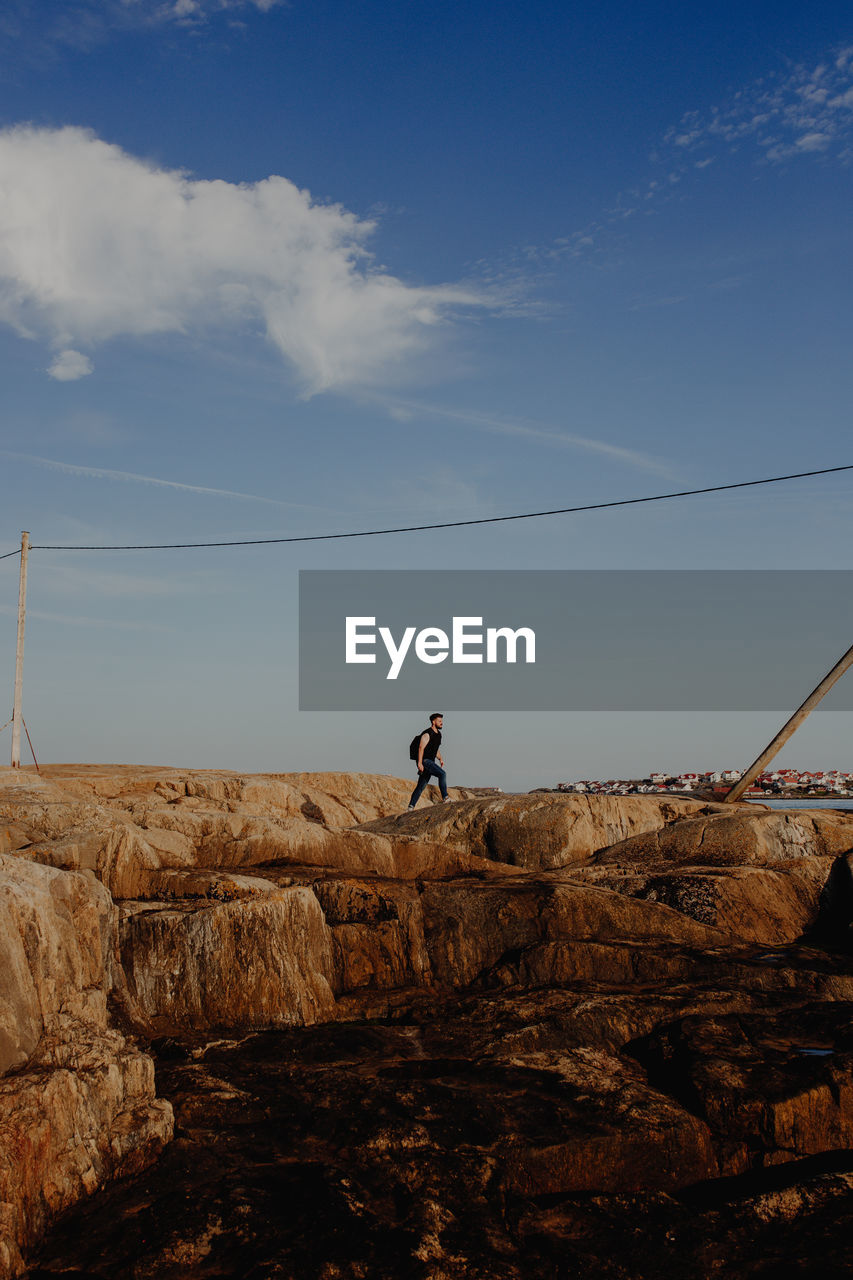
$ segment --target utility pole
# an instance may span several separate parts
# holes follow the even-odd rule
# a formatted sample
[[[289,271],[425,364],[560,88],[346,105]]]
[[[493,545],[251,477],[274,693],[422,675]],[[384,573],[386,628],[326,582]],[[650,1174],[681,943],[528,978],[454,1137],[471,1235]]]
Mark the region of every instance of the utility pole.
[[[21,729],[22,719],[22,689],[27,577],[27,563],[29,547],[29,533],[22,531],[18,615],[15,680],[12,733],[11,767],[20,768]]]
[[[848,650],[794,713],[759,756],[724,797],[724,803],[732,803],[740,799],[742,795],[830,689],[853,663],[853,646]]]

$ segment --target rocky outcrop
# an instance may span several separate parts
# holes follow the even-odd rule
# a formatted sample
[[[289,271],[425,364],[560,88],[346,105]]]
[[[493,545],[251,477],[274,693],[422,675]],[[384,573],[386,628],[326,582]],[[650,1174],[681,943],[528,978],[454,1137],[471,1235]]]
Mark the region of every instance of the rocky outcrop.
[[[853,961],[844,949],[853,917],[853,817],[827,812],[784,814],[673,797],[466,796],[406,813],[410,782],[362,775],[244,775],[204,771],[57,766],[43,776],[0,770],[0,1210],[0,1275],[14,1274],[52,1217],[103,1188],[45,1247],[38,1276],[71,1268],[104,1276],[246,1274],[494,1277],[647,1274],[623,1231],[624,1258],[608,1272],[606,1240],[621,1212],[643,1223],[660,1214],[678,1235],[681,1197],[812,1160],[837,1159],[853,1144]],[[795,1218],[849,1194],[844,1178],[812,1188],[809,1167],[797,1183]],[[742,1243],[756,1222],[742,1207]],[[180,1137],[170,1145],[172,1103]],[[721,1225],[709,1214],[707,1241]]]
[[[674,796],[663,799],[640,796],[619,797],[577,794],[535,793],[470,799],[447,808],[426,809],[394,818],[381,817],[362,824],[361,831],[423,839],[443,847],[453,847],[495,861],[531,870],[560,868],[585,862],[594,853],[638,834],[655,832],[691,815],[716,812],[724,808]]]
[[[689,1016],[662,1028],[631,1046],[631,1051],[647,1069],[648,1078],[665,1087],[669,1095],[681,1098],[718,1133],[721,1173],[742,1174],[756,1163],[768,1167],[827,1152],[845,1151],[853,1145],[853,1040],[850,1030],[853,1004],[842,1002],[829,1007],[816,1004],[770,1012],[758,1009],[720,1017]]]
[[[734,1280],[776,1259],[776,1275],[844,1274],[826,1265],[851,1219],[853,1172],[801,1156],[809,1115],[815,1115],[814,1137],[842,1160],[839,1108],[827,1086],[844,1072],[803,1051],[815,1045],[816,1026],[740,1007],[694,992],[692,1016],[678,1017],[691,1002],[685,991],[619,998],[624,1032],[641,1023],[660,1030],[608,1049],[591,1047],[596,1026],[615,1027],[615,1011],[606,994],[587,990],[536,998],[515,991],[466,997],[392,1021],[326,1025],[203,1044],[170,1041],[162,1046],[161,1085],[174,1100],[180,1135],[154,1170],[85,1207],[51,1237],[39,1259],[39,1278],[68,1270],[108,1277],[233,1275],[358,1276],[388,1280],[401,1275],[524,1279],[575,1275],[644,1280],[721,1275]],[[745,1043],[758,1055],[728,1087],[721,1068]],[[767,1051],[775,1055],[770,1090],[749,1075]],[[761,1164],[779,1134],[792,1156],[783,1165]],[[703,1054],[718,1054],[702,1078]],[[687,1076],[669,1065],[681,1053]],[[754,1173],[730,1176],[752,1161]]]
[[[370,981],[378,964],[391,986],[412,967],[408,944],[382,936],[381,925],[372,943],[357,921],[329,925],[310,882],[239,875],[239,868],[316,868],[414,879],[436,850],[349,830],[357,822],[397,811],[408,801],[409,785],[394,779],[305,775],[250,777],[185,771],[84,768],[0,772],[0,1076],[0,1276],[21,1271],[20,1249],[31,1246],[51,1218],[117,1175],[136,1171],[155,1158],[172,1135],[171,1106],[154,1095],[153,1060],[124,1035],[108,1012],[108,1000],[121,1011],[122,1025],[147,1035],[166,1029],[303,1025],[336,1017],[335,995]],[[465,857],[453,867],[476,868],[480,859]]]
[[[0,1072],[5,1073],[25,1065],[44,1036],[53,1034],[64,1020],[73,1020],[102,1029],[106,1026],[106,978],[111,962],[111,932],[114,907],[108,894],[95,879],[76,874],[65,874],[0,854]]]
[[[684,914],[738,937],[772,945],[796,941],[816,923],[822,895],[838,857],[853,846],[853,815],[833,811],[781,812],[730,813],[724,810],[692,816],[654,832],[644,833],[597,852],[584,874],[597,883],[637,897],[666,904]]]
[[[63,871],[0,854],[0,1077],[0,1274],[15,1274],[22,1266],[19,1249],[34,1244],[51,1218],[116,1175],[139,1171],[159,1153],[172,1134],[171,1104],[155,1098],[153,1061],[108,1025],[107,995],[113,983],[116,909],[105,889],[92,875]]]
[[[0,850],[65,870],[92,870],[116,899],[158,898],[166,882],[160,871],[195,869],[235,869],[286,864],[397,876],[419,875],[424,854],[418,859],[418,842],[352,829],[358,822],[403,811],[409,802],[410,786],[401,780],[349,774],[302,774],[258,776],[151,770],[110,770],[91,767],[54,768],[43,778],[0,771],[0,803],[6,822],[0,830]],[[477,864],[464,849],[447,852],[454,868]],[[428,857],[436,859],[436,843],[430,840]]]
[[[596,864],[624,865],[635,869],[647,865],[725,867],[754,865],[768,867],[821,857],[833,858],[853,847],[853,815],[842,811],[766,811],[760,806],[736,806],[733,813],[728,805],[706,806],[699,814],[687,814],[681,821],[649,830],[619,842],[613,842],[596,856]]]
[[[303,1025],[334,1018],[333,971],[331,941],[319,903],[308,887],[295,886],[282,888],[258,880],[258,890],[249,896],[203,905],[185,902],[166,908],[137,902],[122,907],[121,956],[126,985],[126,1010],[137,1029],[153,1034],[200,1028],[234,1028]]]

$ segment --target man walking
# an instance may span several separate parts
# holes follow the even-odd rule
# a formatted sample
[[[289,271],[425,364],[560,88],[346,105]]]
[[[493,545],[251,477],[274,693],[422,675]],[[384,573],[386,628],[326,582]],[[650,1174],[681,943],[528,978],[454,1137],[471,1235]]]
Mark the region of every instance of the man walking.
[[[430,717],[430,727],[421,734],[417,744],[417,765],[419,777],[408,807],[409,812],[414,809],[424,789],[432,777],[437,779],[443,800],[448,801],[446,774],[440,748],[442,737],[441,731],[443,723],[443,713],[433,713]]]

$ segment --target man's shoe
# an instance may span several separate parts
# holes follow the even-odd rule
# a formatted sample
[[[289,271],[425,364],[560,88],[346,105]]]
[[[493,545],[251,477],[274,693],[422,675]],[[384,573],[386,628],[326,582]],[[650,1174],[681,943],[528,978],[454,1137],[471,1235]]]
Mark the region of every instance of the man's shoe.
[[[415,806],[410,804],[408,807],[407,812],[415,810]]]

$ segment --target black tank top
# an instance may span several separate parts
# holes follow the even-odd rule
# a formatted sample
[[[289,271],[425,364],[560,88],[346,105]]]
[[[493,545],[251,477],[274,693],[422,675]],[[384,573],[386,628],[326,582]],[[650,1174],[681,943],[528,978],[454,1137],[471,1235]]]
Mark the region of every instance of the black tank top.
[[[440,747],[442,739],[441,733],[431,727],[425,731],[429,736],[429,740],[424,749],[423,756],[424,759],[435,760],[437,752]]]

